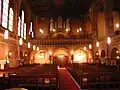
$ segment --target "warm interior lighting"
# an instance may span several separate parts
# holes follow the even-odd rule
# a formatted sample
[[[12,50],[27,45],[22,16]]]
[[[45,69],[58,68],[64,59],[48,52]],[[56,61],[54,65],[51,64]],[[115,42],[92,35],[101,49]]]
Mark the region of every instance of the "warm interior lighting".
[[[119,53],[119,51],[116,51],[116,53]]]
[[[52,51],[49,51],[49,55],[52,55]]]
[[[10,56],[12,56],[12,52],[11,51],[7,54]]]
[[[82,31],[82,28],[79,28],[80,31]]]
[[[72,56],[74,53],[73,49],[71,52]]]
[[[53,33],[54,32],[57,30],[53,29]]]
[[[82,80],[83,82],[87,82],[89,80],[85,77],[83,77]]]
[[[37,49],[36,48],[35,44],[34,46],[33,44],[33,50]]]
[[[27,53],[25,53],[25,56],[27,56]]]
[[[17,74],[15,73],[11,74],[14,76]]]
[[[86,59],[84,54],[77,54],[79,55],[75,55],[75,61],[79,62],[77,63],[83,63],[87,61],[84,59]]]
[[[92,45],[90,43],[89,45],[89,49],[92,49]]]
[[[1,64],[1,70],[4,70],[4,64]]]
[[[41,28],[40,31],[39,29],[40,33],[44,33],[44,32]]]
[[[6,62],[9,63],[9,60],[7,58]]]
[[[119,23],[116,23],[116,28],[119,28]]]
[[[86,50],[86,47],[84,47],[84,50]]]
[[[40,32],[43,30],[40,28],[39,31]]]
[[[96,55],[98,56],[99,54],[97,51]]]
[[[77,33],[79,33],[79,29],[77,29]]]
[[[45,78],[44,82],[47,84],[50,83],[50,79],[49,78]]]
[[[23,41],[21,37],[19,40],[19,45],[22,45],[23,43]]]
[[[120,57],[118,56],[115,58],[120,59]]]
[[[8,39],[9,34],[7,29],[6,31],[5,29],[4,35],[4,39]]]
[[[28,48],[32,47],[31,46],[29,41],[28,44]]]
[[[65,56],[63,55],[58,55],[58,58],[63,58]]]
[[[42,33],[44,33],[43,29],[41,32]]]
[[[32,38],[34,38],[34,32],[32,32]]]
[[[110,44],[111,44],[111,38],[109,36],[107,39],[107,43]]]
[[[85,63],[86,61],[86,53],[82,50],[77,50],[79,51],[75,51],[74,56],[74,61],[72,62],[79,63]]]
[[[96,47],[99,47],[99,42],[97,40],[96,45]]]
[[[66,33],[67,32],[70,30],[66,29]]]
[[[39,47],[37,47],[37,51],[39,51]]]
[[[42,55],[39,56],[40,59],[44,59],[44,56]]]

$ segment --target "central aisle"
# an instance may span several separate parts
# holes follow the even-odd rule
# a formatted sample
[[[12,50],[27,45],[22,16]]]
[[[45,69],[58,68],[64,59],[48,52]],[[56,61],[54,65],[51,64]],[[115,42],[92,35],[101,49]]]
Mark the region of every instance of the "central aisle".
[[[80,88],[71,76],[66,69],[67,68],[60,68],[58,69],[60,76],[59,80],[60,78],[60,89],[58,90],[80,90]]]

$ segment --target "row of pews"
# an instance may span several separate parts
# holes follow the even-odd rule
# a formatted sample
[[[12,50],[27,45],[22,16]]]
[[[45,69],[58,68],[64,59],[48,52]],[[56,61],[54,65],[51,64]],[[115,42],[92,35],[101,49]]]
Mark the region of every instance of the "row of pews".
[[[116,66],[105,65],[97,64],[90,64],[86,63],[82,64],[76,63],[72,63],[74,64],[69,64],[67,67],[67,69],[73,77],[77,82],[80,85],[81,89],[96,90],[120,90],[120,72],[118,67]]]
[[[2,77],[0,77],[0,90],[3,90],[11,88],[25,88],[29,90],[40,90],[38,89],[43,90],[58,90],[59,86],[59,74],[57,69],[57,65],[53,64],[46,64],[42,65],[36,65],[20,67],[15,69],[9,70],[11,71],[7,70],[8,74],[7,76],[6,71],[4,71],[5,73],[4,72]]]

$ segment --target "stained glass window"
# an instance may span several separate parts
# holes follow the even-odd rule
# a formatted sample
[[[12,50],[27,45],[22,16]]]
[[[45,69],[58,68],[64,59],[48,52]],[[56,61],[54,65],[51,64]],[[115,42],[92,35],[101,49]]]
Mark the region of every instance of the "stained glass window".
[[[14,9],[10,8],[9,13],[9,25],[8,29],[11,31],[13,31],[13,10]]]
[[[22,13],[21,24],[21,37],[24,38],[24,11],[22,9]]]
[[[30,27],[29,36],[31,34],[32,30],[32,22],[30,22]]]
[[[24,38],[26,41],[26,23],[24,23]]]
[[[6,28],[7,28],[8,18],[8,12],[9,0],[3,0],[3,7],[2,20],[2,26]]]

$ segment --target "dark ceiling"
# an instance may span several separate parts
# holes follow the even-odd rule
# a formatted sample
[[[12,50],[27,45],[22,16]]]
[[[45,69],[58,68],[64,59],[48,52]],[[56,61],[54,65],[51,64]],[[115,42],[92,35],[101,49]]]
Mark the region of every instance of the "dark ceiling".
[[[30,0],[32,1],[31,4],[31,8],[33,12],[34,13],[39,16],[45,16],[43,17],[48,16],[46,17],[53,16],[60,16],[58,15],[69,17],[79,17],[84,15],[82,14],[86,14],[88,11],[91,5],[94,1],[97,1],[95,0]],[[120,10],[120,0],[112,0],[114,1],[113,5],[115,10]]]
[[[89,8],[93,1],[96,1],[94,0],[32,0],[32,9],[35,14],[43,16],[55,16],[53,15],[57,16],[60,15],[68,17],[69,16],[79,16],[87,12]]]

